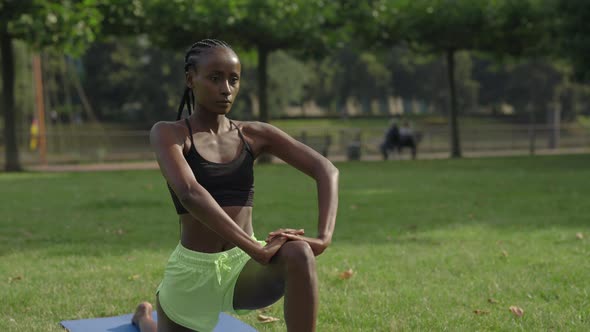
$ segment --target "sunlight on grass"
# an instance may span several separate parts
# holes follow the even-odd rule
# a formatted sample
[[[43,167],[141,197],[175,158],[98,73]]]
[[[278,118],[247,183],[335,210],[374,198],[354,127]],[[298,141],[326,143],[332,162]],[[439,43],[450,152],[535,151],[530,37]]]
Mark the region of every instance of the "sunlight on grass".
[[[0,182],[5,181],[25,180],[36,179],[62,178],[67,177],[67,174],[61,173],[0,173]]]

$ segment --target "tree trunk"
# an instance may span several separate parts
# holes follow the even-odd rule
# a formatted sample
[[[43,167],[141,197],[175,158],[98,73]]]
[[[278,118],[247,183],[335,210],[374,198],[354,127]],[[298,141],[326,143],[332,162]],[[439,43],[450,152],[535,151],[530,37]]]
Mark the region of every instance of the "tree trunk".
[[[259,46],[258,49],[258,84],[259,106],[259,120],[262,122],[269,122],[270,119],[268,110],[267,87],[267,66],[269,51],[263,46]]]
[[[267,79],[267,66],[269,51],[263,46],[258,46],[258,85],[259,107],[259,121],[268,123],[270,119],[268,108]],[[271,163],[271,156],[267,154],[261,154],[257,159],[259,163]]]
[[[16,132],[14,92],[15,80],[13,46],[11,37],[8,33],[6,23],[2,22],[0,28],[0,45],[2,61],[3,92],[4,96],[3,100],[4,120],[5,161],[5,170],[8,172],[14,172],[22,170],[19,159]]]
[[[529,116],[529,127],[528,131],[529,141],[529,154],[531,155],[535,155],[536,145],[536,124],[535,107],[530,104],[527,105]]]
[[[455,81],[455,65],[454,56],[455,50],[449,49],[446,54],[447,60],[448,75],[450,95],[450,110],[449,114],[450,136],[451,154],[451,158],[461,158],[461,152],[459,135],[458,120],[457,98],[456,94]]]

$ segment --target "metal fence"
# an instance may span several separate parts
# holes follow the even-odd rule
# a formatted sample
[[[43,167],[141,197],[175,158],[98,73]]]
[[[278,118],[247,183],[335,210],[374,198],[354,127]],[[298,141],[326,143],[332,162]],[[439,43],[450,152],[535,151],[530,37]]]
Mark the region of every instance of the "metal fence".
[[[463,128],[460,132],[460,143],[462,152],[472,155],[505,154],[555,153],[573,151],[583,151],[590,152],[590,130],[574,125],[564,125],[558,128],[547,126],[508,125],[504,126],[484,126]],[[336,134],[316,129],[307,130],[304,135],[297,136],[302,141],[322,152],[325,148],[324,142],[330,142],[327,155],[335,159],[355,159],[351,151],[357,149],[359,159],[374,159],[380,156],[380,151],[379,147],[384,138],[384,133],[352,128],[341,130]],[[450,142],[449,129],[445,127],[431,127],[416,130],[418,141],[417,148],[419,156],[425,157],[448,156],[450,152]],[[409,157],[409,151],[405,153]]]
[[[498,126],[467,127],[460,130],[461,148],[464,154],[527,154],[532,151],[539,152],[548,151],[557,153],[574,149],[583,151],[590,150],[590,130],[579,126],[564,125],[557,129],[540,125],[532,128],[528,126],[508,125],[504,127]],[[110,130],[87,130],[83,132],[64,129],[47,132],[47,145],[46,162],[50,164],[153,160],[153,154],[149,148],[149,131]],[[380,155],[379,149],[384,133],[366,129],[353,128],[341,129],[308,128],[304,131],[292,132],[293,136],[333,160],[359,159],[364,160],[379,159]],[[416,130],[421,136],[418,146],[418,158],[426,158],[430,156],[449,156],[449,130],[445,127],[430,127]],[[24,165],[41,163],[39,151],[29,149],[30,138],[26,132],[18,132],[19,158]],[[4,164],[4,146],[0,144],[0,164]],[[351,154],[354,149],[357,153]]]

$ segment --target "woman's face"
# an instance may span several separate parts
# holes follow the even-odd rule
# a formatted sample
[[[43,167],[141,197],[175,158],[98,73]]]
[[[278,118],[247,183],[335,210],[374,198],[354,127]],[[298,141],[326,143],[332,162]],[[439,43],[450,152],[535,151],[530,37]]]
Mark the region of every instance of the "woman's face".
[[[201,54],[200,60],[196,69],[190,69],[187,75],[187,85],[192,89],[195,96],[195,101],[198,108],[217,114],[227,114],[230,110],[233,103],[239,91],[240,81],[241,65],[237,56],[231,49],[220,47],[208,50]]]

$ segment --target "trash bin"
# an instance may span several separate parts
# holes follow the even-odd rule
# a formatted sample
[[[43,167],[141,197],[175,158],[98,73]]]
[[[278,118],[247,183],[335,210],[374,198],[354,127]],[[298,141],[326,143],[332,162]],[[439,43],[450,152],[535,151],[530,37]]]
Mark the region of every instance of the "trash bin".
[[[353,161],[360,160],[361,154],[361,147],[360,142],[353,142],[348,145],[347,150],[347,157],[349,161]]]

